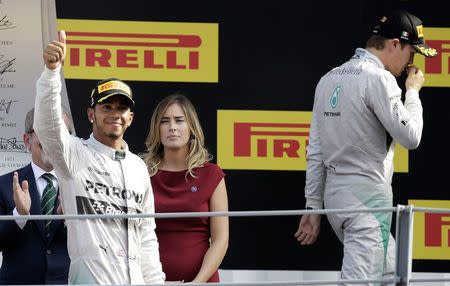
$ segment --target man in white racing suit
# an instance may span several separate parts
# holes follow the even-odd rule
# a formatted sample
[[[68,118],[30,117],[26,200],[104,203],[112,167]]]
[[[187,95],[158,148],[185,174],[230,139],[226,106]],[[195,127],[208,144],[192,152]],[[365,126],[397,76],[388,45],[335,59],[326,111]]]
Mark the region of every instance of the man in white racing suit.
[[[124,133],[131,123],[134,115],[131,109],[134,103],[131,90],[128,85],[117,79],[109,79],[100,81],[92,92],[88,117],[93,127],[93,131],[89,139],[85,140],[70,135],[61,118],[61,86],[60,71],[65,55],[65,32],[60,31],[58,40],[50,43],[44,51],[45,68],[37,83],[37,91],[34,128],[39,137],[44,151],[49,157],[60,180],[61,202],[65,214],[119,214],[154,213],[153,194],[146,166],[140,158],[129,151],[126,143],[123,139]],[[137,284],[164,283],[165,276],[160,263],[154,218],[134,219],[78,219],[66,221],[68,232],[68,249],[71,260],[69,275],[69,284]]]
[[[333,69],[323,76],[316,87],[312,121],[307,152],[307,165],[305,191],[306,209],[321,209],[323,205],[327,209],[354,209],[384,207],[393,207],[391,183],[393,172],[393,159],[395,142],[408,149],[414,149],[420,144],[423,124],[421,103],[418,93],[424,83],[424,75],[419,69],[412,65],[414,54],[418,52],[426,56],[435,56],[437,52],[424,44],[421,20],[405,11],[392,11],[390,15],[384,16],[376,26],[364,49],[358,48],[351,59],[339,67]],[[345,214],[327,214],[327,218],[344,247],[344,253],[341,275],[341,279],[372,279],[391,278],[394,271],[395,241],[390,233],[392,213],[347,213]],[[302,245],[312,244],[316,239],[320,230],[320,215],[311,214],[302,216],[295,236]],[[400,101],[402,92],[395,78],[401,75],[402,71],[407,71],[405,102]]]

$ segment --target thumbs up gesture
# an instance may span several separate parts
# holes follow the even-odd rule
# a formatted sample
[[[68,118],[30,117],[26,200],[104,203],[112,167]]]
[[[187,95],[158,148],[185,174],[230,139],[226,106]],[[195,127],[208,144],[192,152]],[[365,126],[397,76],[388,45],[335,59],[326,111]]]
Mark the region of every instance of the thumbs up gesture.
[[[66,38],[65,31],[58,31],[58,40],[53,41],[47,45],[45,49],[43,54],[44,62],[48,69],[53,70],[57,68],[61,65],[63,64],[65,58],[66,50]]]

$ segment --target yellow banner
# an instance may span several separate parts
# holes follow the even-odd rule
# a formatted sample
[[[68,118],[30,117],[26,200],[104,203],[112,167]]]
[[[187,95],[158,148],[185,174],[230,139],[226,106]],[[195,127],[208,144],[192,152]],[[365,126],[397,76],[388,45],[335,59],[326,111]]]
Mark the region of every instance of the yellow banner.
[[[417,54],[414,58],[414,62],[425,74],[425,86],[436,87],[450,87],[450,28],[427,28],[423,28],[425,41],[427,45],[437,50],[438,54],[437,56],[430,58]]]
[[[67,52],[64,68],[65,77],[75,79],[102,79],[112,77],[117,77],[123,80],[179,82],[218,82],[218,23],[184,23],[89,20],[58,19],[58,29],[66,31]]]
[[[414,212],[413,247],[413,259],[450,260],[450,213],[432,213]],[[442,208],[450,209],[450,200],[409,200],[408,203],[417,207]]]
[[[261,111],[239,110],[218,110],[217,127],[217,157],[218,163],[222,168],[227,169],[270,170],[306,170],[306,147],[308,143],[310,125],[312,112],[306,111]],[[397,144],[394,164],[396,172],[408,172],[408,151]]]

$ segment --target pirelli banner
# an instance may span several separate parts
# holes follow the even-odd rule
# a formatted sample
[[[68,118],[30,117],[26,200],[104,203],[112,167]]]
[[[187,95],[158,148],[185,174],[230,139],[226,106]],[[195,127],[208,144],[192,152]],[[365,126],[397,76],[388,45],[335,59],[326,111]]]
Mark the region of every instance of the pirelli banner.
[[[450,260],[450,214],[446,213],[434,213],[414,212],[413,245],[413,259],[442,260]],[[409,203],[417,207],[432,208],[441,208],[450,209],[450,200],[409,200]]]
[[[266,111],[244,110],[217,110],[217,153],[219,165],[226,169],[271,170],[291,170],[306,171],[306,147],[308,143],[312,112],[308,111]],[[396,144],[394,167],[396,172],[408,172],[408,153],[406,149]]]
[[[101,79],[111,77],[117,77],[123,80],[158,81],[209,82],[218,82],[218,25],[213,23],[180,23],[158,22],[112,21],[58,19],[58,29],[66,31],[68,49],[64,70],[67,79]]]

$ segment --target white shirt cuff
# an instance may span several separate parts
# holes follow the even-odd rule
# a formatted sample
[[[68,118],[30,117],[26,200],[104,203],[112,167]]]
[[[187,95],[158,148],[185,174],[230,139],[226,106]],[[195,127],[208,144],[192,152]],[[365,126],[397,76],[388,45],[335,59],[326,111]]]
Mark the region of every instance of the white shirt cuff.
[[[15,220],[15,221],[20,228],[23,229],[25,226],[27,222],[27,220]],[[21,216],[18,212],[16,208],[14,208],[13,213],[14,216]]]

